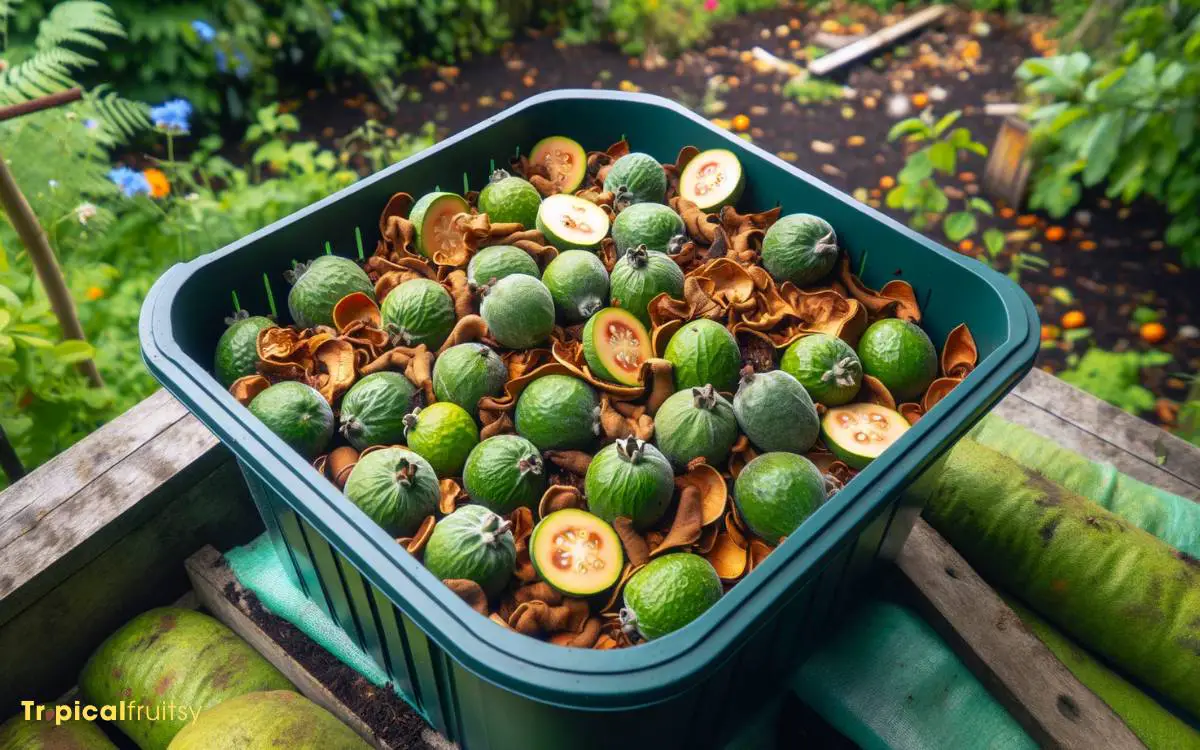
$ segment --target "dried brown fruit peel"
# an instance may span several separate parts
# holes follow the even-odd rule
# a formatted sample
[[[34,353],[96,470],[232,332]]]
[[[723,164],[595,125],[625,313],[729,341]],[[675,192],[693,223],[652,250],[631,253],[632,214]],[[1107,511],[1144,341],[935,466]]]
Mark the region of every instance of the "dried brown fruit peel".
[[[950,332],[943,347],[940,361],[943,377],[963,379],[974,369],[978,362],[978,349],[973,337],[965,324],[960,324]]]
[[[434,529],[436,524],[436,517],[432,515],[426,517],[415,533],[410,537],[402,537],[397,539],[397,542],[415,557],[419,557]]]
[[[378,304],[363,292],[354,292],[340,299],[334,306],[332,316],[335,328],[342,334],[352,323],[364,323],[375,328],[380,328],[382,321]]]
[[[575,509],[584,510],[586,505],[582,494],[578,487],[567,485],[551,485],[544,493],[539,503],[538,510],[538,518],[542,519],[554,512],[566,509]]]
[[[248,406],[251,401],[260,393],[271,385],[270,381],[261,374],[242,376],[229,387],[230,394],[240,403],[244,406]]]
[[[688,488],[694,489],[699,494],[701,513],[701,525],[707,527],[718,522],[723,518],[727,508],[729,499],[728,487],[724,478],[717,469],[706,463],[699,461],[692,464],[685,473],[676,477],[675,484],[681,493]]]

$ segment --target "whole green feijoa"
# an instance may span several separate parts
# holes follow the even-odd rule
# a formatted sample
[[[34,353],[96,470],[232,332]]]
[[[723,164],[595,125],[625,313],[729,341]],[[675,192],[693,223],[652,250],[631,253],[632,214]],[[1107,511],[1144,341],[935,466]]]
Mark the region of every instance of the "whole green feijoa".
[[[612,222],[612,236],[619,258],[637,246],[645,245],[648,250],[667,254],[670,242],[674,238],[685,234],[684,220],[671,208],[660,203],[635,203],[622,210]]]
[[[781,369],[759,373],[749,371],[743,375],[739,388],[733,399],[733,410],[741,429],[756,447],[763,451],[783,451],[802,454],[810,450],[818,437],[820,427],[818,415],[810,395],[796,378]]]
[[[648,305],[657,295],[665,293],[674,298],[681,299],[683,295],[684,275],[682,269],[668,256],[660,252],[647,251],[645,245],[637,245],[616,262],[611,273],[611,295],[614,306],[630,311],[648,328],[651,324]]]
[[[559,319],[568,324],[574,324],[586,320],[606,305],[609,295],[609,274],[600,258],[588,250],[568,250],[561,253],[548,264],[544,270],[542,280],[552,297]]]
[[[444,580],[471,580],[480,585],[489,598],[493,598],[501,592],[513,574],[516,563],[515,543],[511,531],[512,523],[481,505],[469,504],[460,507],[437,523],[424,550],[423,563],[438,578]]]
[[[478,197],[479,210],[488,215],[492,223],[520,223],[524,229],[533,229],[541,201],[541,195],[534,186],[522,178],[510,175],[507,171],[499,169],[492,173],[489,182],[481,191]]]
[[[734,336],[722,324],[706,319],[697,319],[685,324],[672,336],[667,345],[664,356],[674,366],[675,389],[682,390],[712,384],[717,391],[732,392],[736,387],[742,362],[740,349]]]
[[[850,402],[857,394],[861,386],[863,370],[859,357],[852,347],[840,338],[826,334],[819,333],[807,335],[793,342],[786,351],[780,362],[780,368],[792,375],[804,386],[813,400],[826,406],[839,406]]]
[[[713,566],[704,558],[691,553],[673,553],[654,559],[632,576],[623,590],[624,606],[620,614],[622,624],[627,628],[634,629],[646,640],[653,640],[680,629],[700,616],[715,604],[723,594],[722,584]]]
[[[524,275],[510,275],[485,288],[480,312],[492,337],[504,347],[515,349],[531,348],[546,341],[552,332],[555,320],[554,300],[546,286],[539,279]]]
[[[456,323],[456,318],[453,301],[445,287],[433,280],[424,278],[415,278],[405,281],[389,292],[383,301],[381,312],[384,329],[395,335],[407,346],[424,345],[435,352],[446,339]]]
[[[695,458],[703,457],[709,465],[719,466],[724,462],[737,438],[737,422],[732,405],[710,385],[679,391],[665,400],[655,415],[655,444],[675,467],[683,469]]]
[[[353,385],[343,398],[340,411],[340,431],[354,447],[360,451],[370,446],[399,444],[404,441],[404,416],[410,411],[417,388],[401,373],[384,371],[367,375]]]
[[[605,191],[613,193],[617,202],[623,202],[627,205],[644,202],[664,203],[667,185],[665,170],[657,160],[645,153],[633,152],[621,157],[611,165],[605,177],[603,185]]]
[[[359,291],[375,301],[374,287],[364,270],[352,260],[334,255],[323,255],[306,264],[298,264],[284,275],[292,285],[288,295],[288,307],[295,325],[306,328],[321,325],[333,326],[333,308],[341,298]]]
[[[478,403],[483,397],[500,395],[508,378],[508,370],[500,356],[487,345],[472,342],[456,345],[441,353],[435,361],[432,378],[436,400],[454,403],[462,407],[473,417],[478,417]]]
[[[474,420],[461,406],[448,402],[436,402],[424,408],[419,408],[404,417],[406,441],[409,448],[429,462],[439,478],[459,476],[468,455],[479,441],[479,430]]]
[[[936,349],[927,334],[918,326],[910,322],[898,319],[884,319],[875,322],[862,334],[858,347],[858,353],[864,373],[880,380],[898,402],[919,400],[937,375],[938,361]]]
[[[784,452],[770,452],[758,456],[749,462],[739,473],[734,486],[735,503],[744,522],[753,533],[771,544],[775,544],[795,531],[826,500],[826,486],[822,474],[810,460],[800,455]]]
[[[432,466],[417,453],[402,447],[391,447],[368,452],[361,456],[351,471],[344,487],[345,495],[369,517],[393,537],[405,536],[414,533],[426,517],[435,514],[440,496],[438,478]]]
[[[617,517],[628,517],[637,529],[647,529],[659,520],[670,505],[674,492],[674,473],[668,460],[656,447],[630,435],[602,448],[590,461],[585,477],[585,493],[589,512],[611,524]]]
[[[307,385],[294,381],[284,381],[271,386],[259,393],[249,404],[249,410],[286,443],[307,459],[312,459],[322,452],[333,437],[335,419],[330,405],[319,392]]]
[[[762,264],[777,282],[789,281],[800,287],[814,283],[831,272],[836,264],[838,253],[837,238],[832,226],[822,218],[809,214],[799,213],[783,217],[770,227],[763,238],[761,252]]]
[[[519,396],[514,412],[514,420],[517,433],[529,440],[541,450],[587,449],[595,443],[600,433],[600,405],[596,392],[588,383],[567,375],[553,374],[540,377],[528,384]]]
[[[497,245],[484,248],[471,257],[467,267],[468,282],[477,286],[484,286],[510,275],[519,274],[540,278],[541,273],[537,263],[531,255],[520,248],[508,245]]]
[[[276,326],[275,322],[263,316],[249,316],[242,312],[231,321],[229,326],[219,339],[214,360],[214,371],[219,382],[228,387],[241,377],[255,374],[258,360],[257,347],[257,337],[262,330]]]
[[[491,437],[479,443],[468,456],[463,472],[464,488],[472,500],[503,516],[518,508],[536,506],[546,489],[546,476],[540,452],[534,444],[518,435],[503,434]]]

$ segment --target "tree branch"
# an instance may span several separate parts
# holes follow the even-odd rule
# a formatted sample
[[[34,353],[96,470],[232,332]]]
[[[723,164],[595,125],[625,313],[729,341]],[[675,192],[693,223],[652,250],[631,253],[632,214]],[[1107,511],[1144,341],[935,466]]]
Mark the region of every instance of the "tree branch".
[[[65,91],[0,108],[0,122],[47,109],[53,108],[82,99],[82,91],[78,86]]]

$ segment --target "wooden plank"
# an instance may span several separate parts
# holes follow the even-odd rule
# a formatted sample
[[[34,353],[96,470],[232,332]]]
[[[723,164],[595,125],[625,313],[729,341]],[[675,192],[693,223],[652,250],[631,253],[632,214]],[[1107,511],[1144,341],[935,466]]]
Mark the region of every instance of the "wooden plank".
[[[89,560],[74,573],[0,624],[0,717],[17,710],[19,700],[53,698],[73,683],[89,654],[114,630],[143,610],[172,603],[189,588],[183,565],[187,555],[206,543],[226,547],[246,543],[264,529],[236,464],[227,460],[213,472],[174,494],[136,528],[101,550],[88,546]]]
[[[882,29],[860,40],[810,62],[806,68],[812,75],[823,76],[842,66],[880,49],[915,31],[940,19],[947,11],[947,6],[936,5],[927,8],[908,17],[891,26]]]
[[[1024,426],[1092,460],[1111,463],[1120,471],[1142,481],[1200,502],[1200,449],[1132,415],[1126,413],[1040,370],[1033,370],[995,410],[999,416]]]
[[[898,567],[917,589],[923,615],[1030,735],[1044,746],[1081,750],[1141,748],[1145,747],[1109,707],[1075,678],[953,548],[925,522],[919,519],[897,560]]]
[[[178,404],[152,397],[121,418],[125,423],[113,431],[117,437],[110,442],[108,427],[98,431],[80,444],[82,456],[103,454],[116,460],[100,462],[108,468],[89,474],[87,480],[68,493],[70,485],[58,479],[59,468],[48,463],[11,488],[19,493],[23,507],[0,525],[0,624],[77,570],[172,499],[228,459],[229,454],[206,428],[189,415],[177,413]],[[138,439],[122,443],[128,451],[118,458],[113,445],[129,435],[125,428],[131,415],[156,425],[151,434],[138,431]],[[158,413],[176,413],[164,429]],[[48,491],[39,491],[42,484],[51,485]]]
[[[307,697],[330,712],[349,726],[366,741],[381,750],[391,750],[391,746],[378,737],[360,717],[354,713],[256,624],[245,611],[229,600],[224,593],[229,585],[240,588],[240,584],[224,562],[221,554],[211,546],[206,546],[186,560],[186,571],[200,604],[210,613],[228,626],[274,665]]]

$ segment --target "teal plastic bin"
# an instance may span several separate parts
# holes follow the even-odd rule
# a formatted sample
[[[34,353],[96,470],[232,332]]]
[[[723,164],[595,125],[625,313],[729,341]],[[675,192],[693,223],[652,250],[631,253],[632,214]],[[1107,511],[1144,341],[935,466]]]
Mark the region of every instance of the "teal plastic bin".
[[[808,652],[876,559],[899,550],[921,508],[907,503],[901,491],[1010,389],[1031,366],[1038,347],[1038,318],[1028,298],[1008,279],[936,244],[668,100],[645,95],[570,89],[536,96],[234,244],[165,272],[146,299],[139,324],[144,357],[153,374],[236,454],[283,564],[309,596],[379,663],[434,727],[466,748],[706,748],[733,731]],[[980,348],[981,362],[975,371],[882,457],[871,464],[705,615],[675,634],[634,648],[605,652],[556,647],[506,630],[471,610],[225,391],[210,372],[232,290],[252,313],[268,312],[264,273],[280,302],[287,296],[283,275],[294,260],[314,259],[330,240],[334,252],[355,258],[357,228],[369,253],[378,239],[377,217],[393,192],[416,194],[457,184],[465,172],[476,186],[485,183],[489,161],[504,164],[513,151],[553,134],[568,134],[589,149],[602,149],[626,135],[635,149],[670,163],[682,145],[728,148],[738,154],[748,178],[740,209],[766,209],[782,202],[784,213],[806,211],[830,220],[857,268],[866,255],[864,280],[876,288],[897,277],[911,282],[922,304],[926,332],[939,343],[958,324],[967,322]]]

